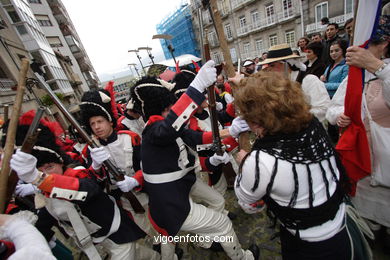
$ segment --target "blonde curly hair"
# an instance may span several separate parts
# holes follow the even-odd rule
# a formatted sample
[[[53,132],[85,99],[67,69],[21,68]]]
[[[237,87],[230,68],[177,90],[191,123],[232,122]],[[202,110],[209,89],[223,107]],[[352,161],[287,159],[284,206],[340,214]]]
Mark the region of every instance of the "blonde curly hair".
[[[287,79],[283,74],[275,72],[267,72],[261,71],[247,78],[242,79],[234,94],[235,101],[235,105],[239,112],[239,115],[249,123],[254,123],[264,128],[267,134],[286,134],[299,132],[303,128],[307,127],[313,116],[309,111],[310,106],[305,100],[304,95],[299,83]]]

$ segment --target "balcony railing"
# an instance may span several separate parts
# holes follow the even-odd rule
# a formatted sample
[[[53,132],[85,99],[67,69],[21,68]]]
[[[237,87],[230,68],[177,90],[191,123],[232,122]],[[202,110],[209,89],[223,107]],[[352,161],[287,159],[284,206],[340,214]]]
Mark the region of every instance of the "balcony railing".
[[[231,1],[232,7],[233,10],[237,8],[239,8],[245,5],[246,4],[251,2],[255,0],[233,0]]]
[[[276,14],[264,18],[259,20],[252,24],[247,24],[246,26],[240,27],[237,30],[237,36],[243,36],[247,34],[273,25],[277,23],[283,22],[295,17],[295,16],[299,14],[299,12],[295,9],[297,8],[292,7]]]
[[[329,19],[330,23],[336,23],[339,25],[344,25],[345,21],[349,20],[348,19],[353,17],[353,13],[349,13],[342,15],[333,17]],[[326,25],[322,25],[321,23],[311,23],[306,26],[306,34],[309,34],[320,31],[324,31],[326,27]]]
[[[11,91],[16,90],[16,88],[15,88],[17,84],[16,82],[10,79],[6,78],[0,78],[0,92]]]

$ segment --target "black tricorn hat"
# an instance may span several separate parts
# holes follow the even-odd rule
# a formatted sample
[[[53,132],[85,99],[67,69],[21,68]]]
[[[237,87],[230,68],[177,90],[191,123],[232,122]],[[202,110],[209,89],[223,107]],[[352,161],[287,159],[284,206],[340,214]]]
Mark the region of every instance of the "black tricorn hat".
[[[141,111],[138,111],[143,117],[146,122],[151,115],[159,115],[168,107],[176,102],[176,96],[170,91],[173,89],[174,85],[163,80],[152,77],[144,77],[135,84],[133,91],[134,95],[133,99],[134,103],[134,107],[136,107]]]
[[[173,80],[173,81],[175,85],[172,91],[178,99],[183,93],[184,93],[194,79],[196,75],[196,74],[194,71],[185,69],[182,69],[181,72],[176,74]]]
[[[81,100],[80,107],[82,118],[83,124],[90,133],[93,130],[90,128],[89,119],[95,116],[101,116],[105,117],[108,121],[113,123],[113,127],[115,128],[117,119],[117,114],[115,114],[116,109],[115,102],[113,107],[112,98],[110,96],[110,92],[104,89],[98,90],[92,90],[85,92]]]

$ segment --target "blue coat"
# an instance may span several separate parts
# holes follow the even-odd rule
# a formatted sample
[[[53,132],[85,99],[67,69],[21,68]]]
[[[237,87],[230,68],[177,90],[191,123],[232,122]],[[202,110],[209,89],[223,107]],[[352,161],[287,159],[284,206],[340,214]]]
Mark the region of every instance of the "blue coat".
[[[325,85],[326,88],[330,97],[331,98],[332,98],[338,88],[340,84],[348,74],[349,67],[346,63],[344,58],[336,67],[335,67],[331,70],[329,75],[326,80]],[[328,65],[324,73],[325,76],[327,76],[328,72],[332,65]]]

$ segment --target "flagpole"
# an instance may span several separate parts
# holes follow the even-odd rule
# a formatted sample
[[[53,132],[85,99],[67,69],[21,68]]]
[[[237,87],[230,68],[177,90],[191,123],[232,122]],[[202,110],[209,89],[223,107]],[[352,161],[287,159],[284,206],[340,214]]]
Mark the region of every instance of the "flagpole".
[[[353,33],[352,33],[349,45],[352,46],[353,46],[355,30],[355,28],[357,13],[359,4],[359,0],[355,0],[354,3],[354,11],[353,18],[354,18],[352,26]]]

